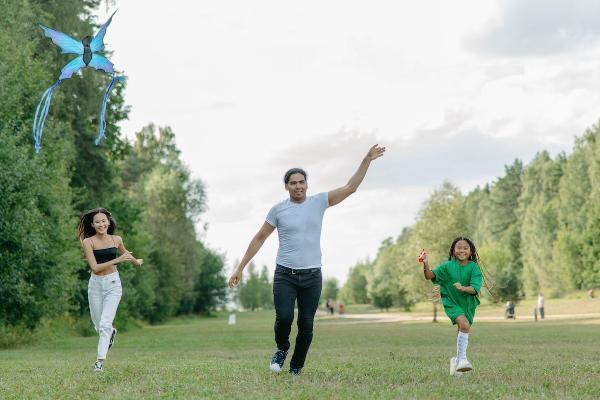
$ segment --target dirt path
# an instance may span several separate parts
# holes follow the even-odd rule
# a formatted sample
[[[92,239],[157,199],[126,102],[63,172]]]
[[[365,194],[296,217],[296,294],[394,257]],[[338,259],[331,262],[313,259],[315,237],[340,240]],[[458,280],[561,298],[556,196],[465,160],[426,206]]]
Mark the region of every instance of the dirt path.
[[[414,315],[399,313],[371,313],[367,314],[352,314],[334,315],[334,318],[345,319],[349,320],[348,323],[380,323],[399,322],[422,321],[432,321],[432,315]],[[545,320],[553,321],[562,320],[593,319],[600,319],[600,313],[583,313],[581,314],[566,314],[546,315]],[[478,321],[508,321],[502,316],[483,316],[475,318]],[[529,321],[533,321],[533,316],[523,316],[509,322]],[[438,314],[438,321],[443,322],[447,319],[443,312]]]

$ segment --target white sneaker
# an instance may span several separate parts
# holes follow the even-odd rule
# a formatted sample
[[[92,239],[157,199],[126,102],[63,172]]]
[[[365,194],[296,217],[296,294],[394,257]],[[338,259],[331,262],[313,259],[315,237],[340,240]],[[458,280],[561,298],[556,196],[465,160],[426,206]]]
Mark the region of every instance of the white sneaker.
[[[273,364],[270,364],[270,368],[272,372],[277,373],[281,372],[281,366],[275,363],[271,363]]]
[[[456,357],[452,357],[450,361],[450,375],[453,376],[461,376],[463,373],[456,370],[457,365],[456,361]]]
[[[473,368],[470,362],[465,358],[463,359],[459,359],[456,368],[456,370],[460,372],[467,372],[472,370]]]
[[[96,361],[94,365],[94,372],[103,372],[103,364],[101,362],[97,361]]]
[[[272,357],[270,364],[270,368],[272,372],[279,373],[282,369],[287,355],[287,351],[283,351],[278,349],[277,350]]]

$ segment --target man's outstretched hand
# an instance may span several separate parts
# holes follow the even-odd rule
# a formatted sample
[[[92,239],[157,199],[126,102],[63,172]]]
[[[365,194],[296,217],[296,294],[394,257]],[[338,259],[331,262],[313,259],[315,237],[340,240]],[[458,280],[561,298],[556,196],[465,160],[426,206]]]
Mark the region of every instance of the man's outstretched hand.
[[[370,148],[368,154],[367,152],[366,158],[370,161],[372,161],[384,155],[386,148],[384,147],[380,147],[376,144]]]

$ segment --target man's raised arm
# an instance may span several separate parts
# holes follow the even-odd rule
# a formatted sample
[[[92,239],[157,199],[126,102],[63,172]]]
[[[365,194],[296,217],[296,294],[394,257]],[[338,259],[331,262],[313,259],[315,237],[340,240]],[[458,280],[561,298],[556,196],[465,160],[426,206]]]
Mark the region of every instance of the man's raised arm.
[[[380,147],[376,144],[370,148],[367,154],[363,159],[359,167],[355,173],[350,179],[346,185],[328,192],[328,201],[330,206],[337,205],[357,190],[359,186],[362,182],[365,176],[371,162],[372,161],[382,156],[385,151],[385,147]]]

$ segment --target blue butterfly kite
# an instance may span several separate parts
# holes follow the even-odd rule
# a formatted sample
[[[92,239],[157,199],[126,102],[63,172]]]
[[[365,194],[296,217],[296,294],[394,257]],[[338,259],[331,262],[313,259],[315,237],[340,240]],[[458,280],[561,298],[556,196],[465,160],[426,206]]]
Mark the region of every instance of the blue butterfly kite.
[[[39,153],[41,146],[41,139],[45,120],[47,116],[53,92],[64,80],[71,78],[73,74],[85,67],[91,67],[109,74],[111,74],[111,80],[105,92],[101,110],[99,134],[95,141],[96,146],[105,136],[105,111],[109,93],[115,81],[123,79],[122,77],[116,77],[113,65],[108,59],[99,53],[103,51],[104,47],[103,40],[107,29],[111,22],[114,12],[106,23],[101,26],[95,36],[85,36],[82,41],[78,41],[67,35],[49,28],[40,24],[45,36],[50,38],[54,43],[60,47],[62,54],[77,54],[77,57],[66,64],[62,69],[57,82],[45,91],[36,109],[33,125],[33,133],[35,152]]]

